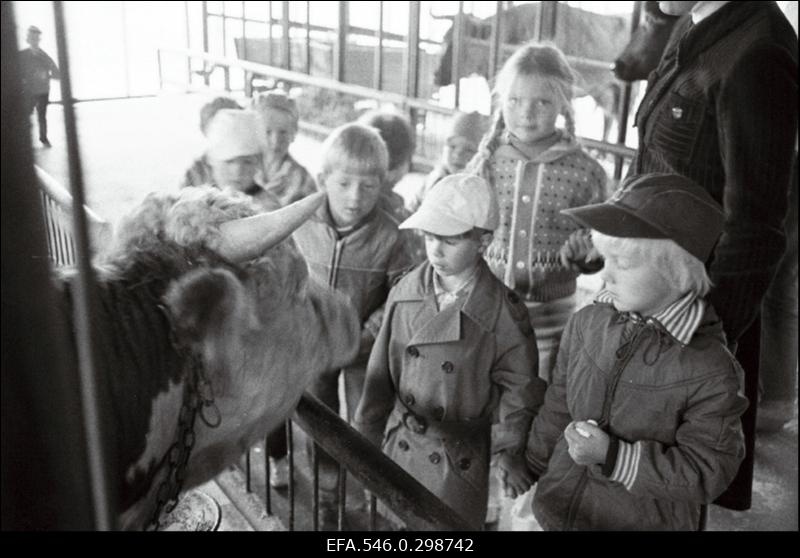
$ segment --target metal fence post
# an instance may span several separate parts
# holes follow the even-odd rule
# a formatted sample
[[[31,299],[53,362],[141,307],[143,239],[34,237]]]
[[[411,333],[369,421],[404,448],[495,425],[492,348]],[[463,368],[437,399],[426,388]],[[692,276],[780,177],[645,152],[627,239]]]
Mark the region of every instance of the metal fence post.
[[[334,61],[333,68],[334,74],[333,78],[341,82],[345,81],[346,71],[345,72],[346,44],[349,22],[349,15],[348,2],[339,0],[338,5],[338,19],[337,36],[334,51]]]
[[[83,179],[72,93],[66,28],[62,1],[53,2],[59,64],[61,76],[60,80],[64,114],[71,193],[73,200],[73,218],[77,261],[79,273],[75,291],[75,317],[78,363],[81,380],[81,392],[88,451],[93,501],[97,530],[109,530],[114,528],[115,495],[112,491],[109,473],[110,466],[107,456],[107,437],[108,413],[99,397],[102,387],[103,378],[98,377],[96,368],[97,358],[93,342],[95,338],[92,318],[95,314],[95,292],[94,272],[90,263],[88,228],[84,210],[85,200],[83,188]]]
[[[632,92],[632,83],[628,82],[623,87],[622,97],[620,105],[619,124],[617,143],[624,146],[626,141],[627,129]],[[631,35],[635,32],[640,23],[642,7],[642,2],[637,0],[634,4],[631,23]],[[618,156],[615,157],[614,178],[619,181],[622,174],[623,158]]]

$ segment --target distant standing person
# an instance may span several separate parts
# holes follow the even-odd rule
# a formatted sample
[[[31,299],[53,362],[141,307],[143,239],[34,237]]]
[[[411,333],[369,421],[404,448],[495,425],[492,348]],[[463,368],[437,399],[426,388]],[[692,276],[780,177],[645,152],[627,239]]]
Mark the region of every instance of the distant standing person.
[[[50,56],[39,47],[41,39],[41,30],[35,26],[28,27],[26,42],[31,46],[20,51],[20,64],[23,94],[28,102],[28,111],[30,116],[35,106],[37,113],[39,139],[43,146],[50,147],[47,131],[46,113],[49,102],[50,79],[60,79],[59,69]]]

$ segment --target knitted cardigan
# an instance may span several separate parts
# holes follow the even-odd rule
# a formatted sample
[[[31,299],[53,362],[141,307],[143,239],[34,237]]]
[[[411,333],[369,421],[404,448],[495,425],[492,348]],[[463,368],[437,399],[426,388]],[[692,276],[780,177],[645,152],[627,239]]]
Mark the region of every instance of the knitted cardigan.
[[[494,239],[484,256],[493,273],[528,302],[546,302],[573,294],[576,290],[576,279],[578,274],[562,266],[559,257],[559,250],[571,234],[580,227],[570,218],[559,213],[563,209],[602,201],[605,191],[606,175],[601,166],[586,153],[576,141],[563,136],[560,140],[535,159],[530,160],[506,140],[493,153],[487,178],[497,192],[500,209],[500,226],[495,230]]]

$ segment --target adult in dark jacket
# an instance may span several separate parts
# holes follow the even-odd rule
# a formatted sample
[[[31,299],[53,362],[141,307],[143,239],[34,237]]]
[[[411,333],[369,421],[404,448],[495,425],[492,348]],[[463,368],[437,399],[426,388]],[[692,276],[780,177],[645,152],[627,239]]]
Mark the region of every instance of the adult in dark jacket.
[[[30,47],[19,52],[23,94],[28,102],[28,114],[32,113],[35,106],[37,113],[39,138],[44,147],[50,147],[47,131],[46,112],[49,101],[50,79],[60,79],[59,68],[48,54],[39,48],[41,37],[41,30],[33,25],[28,28],[26,41]]]
[[[635,119],[639,132],[639,150],[628,174],[667,172],[683,174],[702,186],[724,207],[726,219],[723,234],[709,262],[709,274],[714,286],[708,297],[722,321],[729,346],[738,349],[736,354],[745,369],[746,396],[753,403],[743,419],[748,454],[732,486],[716,503],[735,509],[749,509],[751,501],[755,416],[758,380],[759,308],[786,245],[783,224],[786,213],[788,188],[797,135],[797,36],[775,2],[659,2],[662,12],[681,16],[657,69],[649,77],[647,91]]]

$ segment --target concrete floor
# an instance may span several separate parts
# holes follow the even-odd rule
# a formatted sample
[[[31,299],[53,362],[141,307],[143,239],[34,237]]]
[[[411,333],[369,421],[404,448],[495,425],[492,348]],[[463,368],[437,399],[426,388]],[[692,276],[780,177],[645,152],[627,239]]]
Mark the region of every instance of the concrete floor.
[[[206,99],[198,95],[166,94],[156,98],[80,103],[76,107],[81,152],[88,204],[98,213],[113,223],[151,191],[174,191],[186,167],[202,150],[203,141],[198,124],[199,109]],[[797,405],[795,399],[794,418],[782,431],[757,439],[753,508],[746,512],[732,512],[714,506],[710,508],[708,529],[720,531],[798,530],[798,458]],[[51,104],[49,120],[52,148],[44,149],[34,140],[36,162],[68,188],[68,178],[62,108]],[[232,507],[224,507],[236,501],[244,491],[237,488],[236,471],[214,483],[227,497],[211,487],[215,497],[224,500],[222,529],[241,530],[245,525]],[[297,159],[313,171],[316,167],[314,156],[319,142],[299,136],[291,150]],[[508,515],[509,502],[504,502],[498,527],[504,531],[511,526]],[[398,187],[401,193],[421,179],[421,175],[412,175]],[[265,529],[269,523],[260,523],[251,517],[250,528]],[[250,500],[250,504],[241,506],[252,511],[258,509],[258,502]]]

